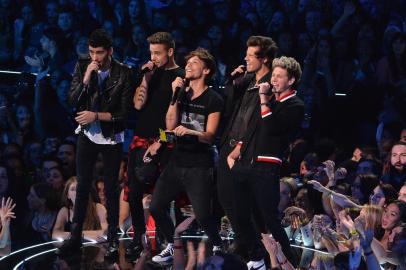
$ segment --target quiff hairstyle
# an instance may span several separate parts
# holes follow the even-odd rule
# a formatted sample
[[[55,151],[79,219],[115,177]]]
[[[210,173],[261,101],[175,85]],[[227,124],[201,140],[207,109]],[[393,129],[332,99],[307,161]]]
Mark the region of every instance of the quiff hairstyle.
[[[214,57],[210,54],[208,50],[199,47],[195,50],[189,53],[185,58],[186,62],[191,58],[195,56],[199,58],[200,60],[204,62],[206,68],[210,70],[210,71],[207,75],[205,81],[207,83],[209,83],[216,71],[216,63]]]
[[[257,58],[267,58],[268,62],[264,64],[271,68],[272,61],[276,56],[276,55],[278,48],[276,44],[273,40],[272,38],[263,36],[251,36],[247,41],[246,45],[248,46],[246,47],[259,47],[259,49],[256,53]]]
[[[163,44],[166,48],[167,50],[171,48],[175,50],[175,42],[171,34],[167,32],[156,32],[147,38],[148,43],[151,44]]]
[[[272,70],[277,67],[287,70],[288,76],[289,80],[290,79],[294,78],[295,80],[292,86],[292,88],[298,87],[297,86],[300,80],[302,73],[302,71],[300,65],[294,58],[290,57],[283,56],[279,58],[275,58],[272,63]]]

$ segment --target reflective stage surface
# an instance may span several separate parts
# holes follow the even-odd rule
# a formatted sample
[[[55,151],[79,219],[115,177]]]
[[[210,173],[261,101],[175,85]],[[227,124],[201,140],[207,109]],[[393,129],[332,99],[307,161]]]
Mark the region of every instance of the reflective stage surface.
[[[58,257],[55,252],[57,248],[61,243],[60,241],[55,241],[29,247],[19,250],[13,252],[9,255],[0,258],[0,269],[20,270],[25,269],[36,270],[61,269],[114,269],[127,270],[133,268],[136,258],[125,258],[125,248],[129,243],[131,238],[127,237],[121,237],[119,253],[118,257],[113,260],[106,260],[104,256],[106,249],[107,243],[103,243],[89,242],[85,243],[81,251],[74,255],[65,257]],[[315,255],[331,256],[331,254],[310,248],[292,244],[292,246],[300,262],[300,266],[306,269]],[[161,265],[148,261],[148,269],[172,269],[172,265]],[[184,237],[189,239],[195,237]]]

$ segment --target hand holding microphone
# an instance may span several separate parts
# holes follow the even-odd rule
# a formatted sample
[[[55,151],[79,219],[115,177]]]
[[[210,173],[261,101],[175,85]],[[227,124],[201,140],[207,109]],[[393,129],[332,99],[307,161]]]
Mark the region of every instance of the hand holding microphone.
[[[242,75],[246,73],[246,67],[243,65],[241,65],[237,67],[230,75],[232,75],[227,79],[228,80],[224,83],[227,84],[231,82],[235,83],[234,82],[234,80],[241,76]]]
[[[141,76],[145,76],[147,81],[148,80],[151,78],[151,77],[156,67],[155,63],[151,62],[153,61],[148,61],[148,62],[144,64],[141,68],[140,73]]]
[[[185,92],[185,88],[188,86],[189,82],[189,80],[188,79],[184,79],[180,77],[177,77],[172,83],[173,97],[172,95],[171,105],[174,105],[177,101],[181,97],[183,92]]]
[[[93,72],[98,72],[100,68],[100,63],[96,61],[92,61],[87,67],[83,80],[83,84],[88,85],[90,81],[92,73]]]

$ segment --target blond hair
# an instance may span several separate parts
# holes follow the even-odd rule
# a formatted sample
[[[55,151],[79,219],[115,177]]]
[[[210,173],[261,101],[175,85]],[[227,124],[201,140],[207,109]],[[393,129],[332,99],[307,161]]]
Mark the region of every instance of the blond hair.
[[[294,58],[290,57],[282,56],[283,57],[276,58],[273,60],[272,65],[272,70],[276,68],[277,67],[279,67],[286,70],[288,74],[288,78],[290,79],[294,78],[295,82],[293,83],[292,87],[296,87],[298,84],[300,80],[302,73],[302,71],[300,65]]]

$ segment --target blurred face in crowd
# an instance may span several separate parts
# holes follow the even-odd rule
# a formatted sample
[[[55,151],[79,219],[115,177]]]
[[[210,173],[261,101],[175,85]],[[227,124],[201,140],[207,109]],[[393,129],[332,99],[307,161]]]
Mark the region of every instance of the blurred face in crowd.
[[[64,183],[63,175],[62,174],[59,168],[52,168],[48,173],[46,177],[46,181],[52,188],[57,190],[62,188]]]
[[[405,51],[405,47],[406,45],[405,40],[401,38],[396,38],[392,44],[392,49],[395,55],[400,57],[401,56],[402,56]]]
[[[60,13],[58,17],[58,25],[62,31],[67,31],[71,30],[72,24],[72,14],[67,12],[65,13]]]
[[[289,78],[289,75],[287,70],[281,67],[275,67],[272,71],[271,83],[274,89],[275,93],[279,94],[284,92],[290,89],[293,84],[295,80],[294,78]]]
[[[128,7],[128,12],[130,17],[136,17],[140,12],[140,6],[138,1],[130,1]]]
[[[38,197],[37,193],[35,191],[31,186],[30,191],[27,197],[28,207],[29,205],[30,210],[39,210],[45,203],[45,199]]]
[[[62,164],[64,168],[70,170],[68,169],[73,168],[75,160],[75,149],[73,145],[67,144],[63,144],[59,147],[57,155],[58,157],[62,162]]]
[[[105,21],[104,22],[102,28],[110,35],[108,36],[114,37],[114,27],[112,22],[108,20],[107,20]]]
[[[403,129],[401,132],[400,137],[400,141],[402,141],[402,142],[406,143],[406,129]]]
[[[185,69],[186,73],[185,74],[185,78],[190,80],[194,80],[202,78],[204,78],[204,74],[205,75],[209,74],[210,70],[206,68],[205,64],[199,57],[195,56],[194,56],[187,60],[187,61]]]
[[[404,170],[404,166],[406,166],[406,145],[396,145],[392,147],[391,154],[391,165],[395,167],[395,169],[399,171],[403,171]]]
[[[306,21],[305,19],[306,27],[307,31],[311,33],[316,33],[319,31],[321,24],[321,16],[320,12],[316,11],[310,11],[306,13]]]
[[[70,201],[71,201],[74,206],[75,204],[76,197],[77,181],[73,181],[69,187],[67,196]]]
[[[364,195],[361,191],[361,182],[359,177],[356,177],[352,185],[351,186],[352,197],[356,199],[360,202],[363,202],[365,200]]]
[[[134,25],[132,29],[132,40],[134,44],[142,44],[146,38],[146,34],[143,28],[137,25]]]
[[[89,51],[87,39],[86,37],[83,37],[79,38],[76,44],[76,52],[79,58],[87,58],[89,54]]]
[[[0,194],[3,195],[7,192],[9,183],[6,168],[4,167],[0,167]]]
[[[101,203],[102,203],[104,206],[106,202],[105,189],[104,182],[102,181],[98,181],[96,185],[97,193]]]
[[[252,46],[247,48],[246,55],[244,59],[246,62],[247,73],[248,72],[255,72],[259,71],[262,67],[264,58],[258,57],[257,54],[259,52],[260,48],[257,46]]]
[[[59,165],[56,161],[50,160],[44,160],[42,164],[42,175],[44,179],[45,179],[51,170],[52,169],[59,166]]]
[[[107,68],[110,63],[111,58],[113,53],[113,48],[107,49],[106,49],[102,47],[93,47],[89,45],[89,53],[91,60],[97,62],[99,65],[100,69],[104,69]]]
[[[151,60],[154,64],[154,65],[158,67],[162,67],[168,63],[169,59],[169,58],[173,56],[173,48],[166,49],[166,45],[162,44],[150,44],[149,49],[150,47],[150,52]]]
[[[16,112],[16,116],[18,127],[23,130],[28,128],[30,124],[31,120],[31,115],[27,107],[23,105],[21,105],[17,107]]]
[[[56,24],[58,16],[58,8],[57,3],[53,2],[51,2],[46,5],[46,14],[48,22],[48,23],[52,24]]]
[[[272,31],[276,32],[281,31],[284,25],[284,21],[285,19],[283,13],[279,11],[276,11],[273,15],[271,21],[271,27]]]
[[[280,182],[280,199],[278,207],[279,211],[279,212],[283,212],[289,205],[291,200],[291,195],[289,185],[283,182]]]
[[[370,203],[374,205],[377,205],[383,207],[385,204],[385,200],[386,202],[385,196],[380,186],[378,186],[373,190],[373,194],[371,194],[370,199]]]
[[[216,25],[214,25],[209,28],[207,35],[212,42],[212,43],[217,45],[222,41],[222,37],[223,35],[222,31],[220,27]]]
[[[51,154],[56,152],[59,144],[59,139],[57,138],[52,137],[48,137],[44,140],[43,147],[43,154]]]
[[[406,185],[403,185],[400,190],[399,192],[398,199],[399,200],[405,202],[406,202]]]
[[[359,175],[360,174],[373,174],[373,165],[371,161],[363,161],[358,164],[356,173]]]
[[[29,25],[32,23],[33,19],[33,12],[32,8],[28,5],[24,5],[21,11],[21,15],[24,22],[24,24]]]
[[[43,51],[48,52],[50,52],[51,48],[53,48],[55,45],[52,40],[47,37],[48,36],[43,35],[40,40],[41,47]]]
[[[29,158],[32,164],[39,166],[41,161],[42,153],[42,147],[40,143],[32,143],[29,147]]]
[[[278,45],[280,50],[285,53],[292,53],[293,45],[293,38],[291,34],[286,32],[281,34],[280,33],[278,40]]]
[[[383,212],[381,224],[383,229],[388,230],[390,230],[399,225],[400,217],[400,213],[399,209],[397,205],[393,203],[392,203],[385,207],[385,208]]]

